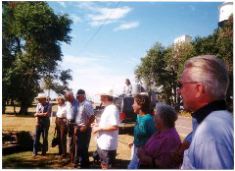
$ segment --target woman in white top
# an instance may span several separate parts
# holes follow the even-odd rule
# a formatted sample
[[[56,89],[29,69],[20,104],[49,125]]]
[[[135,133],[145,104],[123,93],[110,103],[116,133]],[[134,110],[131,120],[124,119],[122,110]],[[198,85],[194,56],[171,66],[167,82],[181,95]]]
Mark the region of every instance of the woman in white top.
[[[132,87],[131,83],[129,79],[126,79],[124,89],[123,87],[123,92],[124,96],[130,97],[131,95],[132,97]]]
[[[67,126],[67,121],[66,116],[67,112],[66,111],[66,107],[65,100],[63,96],[59,96],[57,99],[58,105],[58,109],[56,115],[56,126],[57,136],[59,140],[59,156],[60,154],[62,158],[65,158],[66,156],[66,144]]]

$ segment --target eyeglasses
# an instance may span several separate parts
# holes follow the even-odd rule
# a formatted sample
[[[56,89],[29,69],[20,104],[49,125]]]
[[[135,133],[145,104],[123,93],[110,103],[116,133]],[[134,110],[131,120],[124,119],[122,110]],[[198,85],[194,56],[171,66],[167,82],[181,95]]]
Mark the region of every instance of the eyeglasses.
[[[181,88],[180,89],[184,86],[182,85],[189,84],[194,84],[199,82],[194,81],[186,82],[182,82],[178,81],[177,83],[177,87]]]
[[[86,96],[83,94],[77,94],[77,98],[79,96]]]

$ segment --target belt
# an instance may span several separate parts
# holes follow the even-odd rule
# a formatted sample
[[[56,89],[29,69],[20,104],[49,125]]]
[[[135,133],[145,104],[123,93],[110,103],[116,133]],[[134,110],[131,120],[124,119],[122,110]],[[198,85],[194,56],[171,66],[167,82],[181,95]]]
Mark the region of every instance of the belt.
[[[59,118],[61,117],[57,117],[57,118],[62,120],[63,119],[67,119],[65,117]]]

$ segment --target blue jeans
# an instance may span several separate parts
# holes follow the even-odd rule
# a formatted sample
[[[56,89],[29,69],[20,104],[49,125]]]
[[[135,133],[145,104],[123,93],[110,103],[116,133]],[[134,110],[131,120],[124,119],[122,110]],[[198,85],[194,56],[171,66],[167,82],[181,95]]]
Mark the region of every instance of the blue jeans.
[[[36,127],[35,134],[35,136],[33,146],[33,154],[37,155],[38,151],[40,151],[40,137],[42,134],[42,139],[43,141],[41,149],[42,151],[42,155],[45,155],[48,150],[48,132],[50,124],[50,122],[49,118],[43,118]]]
[[[90,127],[85,130],[87,131],[81,132],[79,129],[77,135],[75,137],[75,163],[78,163],[80,161],[82,169],[83,168],[88,168],[89,166],[89,156],[88,151],[91,135],[91,129]]]

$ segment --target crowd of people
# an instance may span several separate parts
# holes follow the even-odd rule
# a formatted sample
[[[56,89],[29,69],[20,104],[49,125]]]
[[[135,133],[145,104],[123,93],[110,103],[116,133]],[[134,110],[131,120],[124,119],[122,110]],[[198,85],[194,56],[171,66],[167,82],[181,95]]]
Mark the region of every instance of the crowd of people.
[[[175,127],[175,123],[178,117],[174,108],[169,105],[160,102],[156,104],[153,115],[150,111],[151,101],[149,95],[145,93],[139,93],[134,96],[133,111],[137,114],[136,123],[134,127],[134,140],[127,145],[131,148],[130,162],[126,167],[129,169],[234,169],[234,138],[233,115],[227,108],[225,99],[229,81],[227,70],[225,65],[222,60],[212,55],[204,55],[191,58],[185,62],[184,69],[178,82],[179,93],[183,100],[184,110],[192,113],[192,132],[188,134],[182,142],[178,133]],[[66,92],[64,95],[57,98],[58,108],[56,115],[56,127],[58,140],[59,154],[62,159],[67,159],[69,153],[69,159],[76,168],[79,164],[81,168],[89,168],[90,166],[88,151],[91,136],[95,136],[97,147],[97,152],[100,162],[100,167],[103,169],[113,168],[116,160],[120,119],[120,113],[117,106],[114,103],[114,98],[111,91],[100,93],[100,100],[105,108],[100,117],[96,117],[92,104],[86,98],[85,90],[79,89],[75,98],[72,92]],[[35,115],[36,119],[36,133],[33,146],[33,153],[35,157],[38,153],[40,136],[42,135],[43,142],[41,150],[44,157],[48,149],[48,132],[50,124],[49,117],[51,111],[51,107],[50,103],[46,101],[46,96],[39,94],[37,98],[38,102]],[[131,96],[132,87],[128,79],[124,90],[127,96]]]

